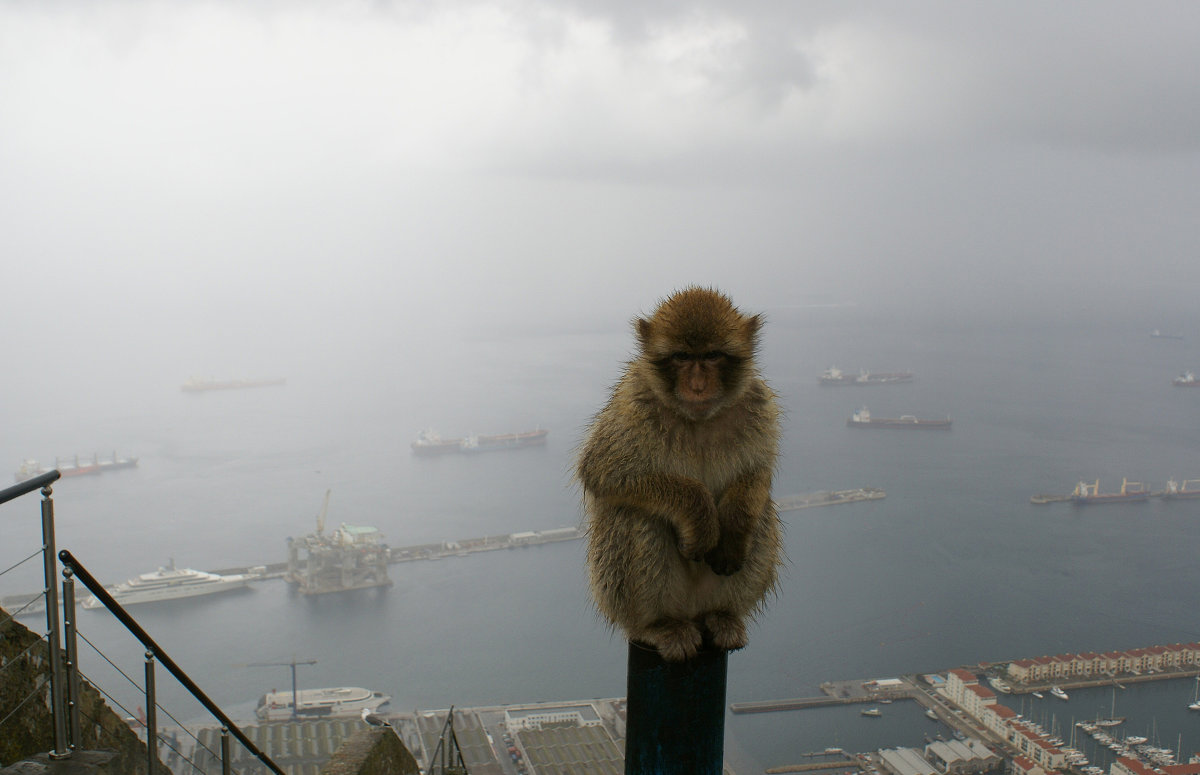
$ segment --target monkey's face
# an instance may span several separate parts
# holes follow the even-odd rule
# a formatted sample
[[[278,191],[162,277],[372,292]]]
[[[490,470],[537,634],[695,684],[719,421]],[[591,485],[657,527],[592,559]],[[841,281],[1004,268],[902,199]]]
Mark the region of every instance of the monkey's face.
[[[689,288],[674,295],[661,304],[652,317],[635,321],[642,352],[641,362],[651,367],[652,388],[659,400],[687,418],[696,421],[711,418],[740,396],[753,369],[753,360],[761,318],[757,316],[746,317],[739,313],[726,296],[708,289]]]
[[[692,352],[680,350],[658,361],[656,365],[665,383],[669,386],[681,412],[692,419],[702,419],[708,417],[721,406],[728,389],[724,377],[732,371],[733,358],[720,350],[708,350],[701,352]]]

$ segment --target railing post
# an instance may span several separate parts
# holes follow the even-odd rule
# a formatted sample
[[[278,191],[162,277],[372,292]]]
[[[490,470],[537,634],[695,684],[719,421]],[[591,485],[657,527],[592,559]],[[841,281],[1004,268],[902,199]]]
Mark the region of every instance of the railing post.
[[[154,775],[157,768],[157,740],[155,670],[154,664],[155,656],[153,651],[147,650],[145,654],[146,736],[148,763],[147,775]]]
[[[66,719],[64,698],[65,686],[61,649],[61,634],[59,622],[59,610],[57,568],[57,556],[55,543],[54,517],[51,485],[47,484],[42,489],[41,515],[43,539],[43,555],[47,633],[47,645],[50,669],[51,709],[54,728],[54,750],[48,753],[51,759],[63,759],[71,755],[67,742]]]
[[[231,753],[229,729],[223,726],[221,729],[221,745],[222,767],[222,775],[231,775]]]
[[[71,750],[77,750],[81,742],[80,715],[80,685],[78,659],[74,574],[71,569],[64,567],[62,571],[63,578],[63,618],[66,658],[66,702],[68,714],[68,745]]]
[[[654,648],[630,642],[627,683],[627,726],[625,764],[625,775],[721,775],[723,764],[724,724],[728,651],[705,648],[694,657],[682,662],[666,662]]]

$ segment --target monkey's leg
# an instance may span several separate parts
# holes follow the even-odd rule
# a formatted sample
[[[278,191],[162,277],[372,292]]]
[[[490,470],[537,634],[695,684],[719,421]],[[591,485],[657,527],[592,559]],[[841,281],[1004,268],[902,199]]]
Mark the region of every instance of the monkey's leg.
[[[702,645],[702,634],[694,622],[684,619],[664,617],[637,631],[629,633],[630,639],[648,644],[655,647],[665,661],[683,661],[695,655]]]
[[[711,635],[713,644],[717,647],[724,650],[737,650],[745,647],[748,642],[748,637],[744,618],[726,610],[719,610],[706,613],[702,619],[705,627]]]

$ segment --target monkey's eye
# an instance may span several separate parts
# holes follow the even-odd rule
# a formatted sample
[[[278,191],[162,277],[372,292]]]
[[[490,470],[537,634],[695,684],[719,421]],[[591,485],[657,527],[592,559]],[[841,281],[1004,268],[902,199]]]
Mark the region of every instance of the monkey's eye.
[[[678,351],[671,354],[671,360],[676,363],[685,363],[693,360],[693,356],[686,352],[682,351]]]
[[[703,356],[703,360],[711,363],[720,361],[725,357],[723,352],[719,351],[708,351]]]

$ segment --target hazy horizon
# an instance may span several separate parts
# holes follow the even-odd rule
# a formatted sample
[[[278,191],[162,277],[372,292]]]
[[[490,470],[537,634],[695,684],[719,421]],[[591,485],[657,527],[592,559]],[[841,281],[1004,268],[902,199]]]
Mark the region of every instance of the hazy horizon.
[[[612,329],[683,284],[718,285],[752,311],[841,302],[899,317],[940,316],[949,321],[1123,316],[1140,328],[1191,325],[1200,278],[1195,227],[1200,139],[1200,7],[1181,3],[1095,3],[1085,9],[1045,4],[639,3],[448,2],[444,3],[111,2],[6,3],[0,9],[0,248],[6,257],[0,312],[23,377],[49,362],[97,374],[136,361],[177,359],[189,372],[231,376],[353,347],[389,352],[453,346],[458,337],[510,332]]]

